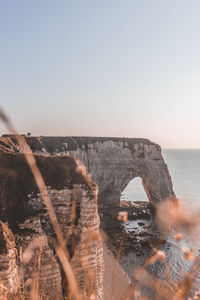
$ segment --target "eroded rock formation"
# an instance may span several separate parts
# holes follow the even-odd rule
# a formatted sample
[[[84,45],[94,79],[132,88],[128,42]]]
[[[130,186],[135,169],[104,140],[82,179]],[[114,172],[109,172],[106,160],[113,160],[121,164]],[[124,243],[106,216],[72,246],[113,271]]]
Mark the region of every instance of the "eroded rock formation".
[[[68,290],[62,266],[56,257],[53,245],[58,243],[46,209],[31,172],[22,153],[6,153],[0,152],[0,220],[7,224],[8,228],[0,222],[0,238],[1,244],[0,261],[1,265],[0,278],[13,294],[17,292],[13,288],[19,289],[19,283],[14,282],[14,274],[18,274],[22,292],[28,297],[39,292],[41,299],[61,299],[68,294]],[[36,155],[35,158],[48,188],[48,192],[64,236],[67,236],[67,248],[70,255],[71,264],[80,289],[83,299],[93,294],[94,299],[103,299],[103,251],[102,244],[99,238],[99,220],[97,206],[97,187],[88,177],[84,176],[76,159],[68,156],[60,157],[43,157]]]
[[[69,154],[78,158],[86,167],[88,172],[91,176],[92,180],[97,183],[99,190],[98,201],[99,211],[105,215],[116,216],[116,212],[120,204],[120,197],[121,193],[130,181],[136,177],[141,177],[144,188],[150,203],[154,206],[168,198],[173,198],[174,195],[171,178],[169,174],[167,166],[163,158],[160,146],[146,139],[122,138],[85,137],[28,137],[27,142],[33,151],[45,155],[60,155]],[[16,151],[16,143],[14,138],[1,138],[2,147],[6,146],[11,150]]]
[[[91,189],[91,179],[89,184],[85,177],[76,171],[77,167],[77,160],[67,155],[71,155],[82,161],[93,181],[97,183],[99,189],[98,196],[98,204],[102,219],[102,227],[108,232],[113,227],[116,232],[116,215],[120,206],[120,195],[129,182],[135,177],[141,177],[146,192],[150,203],[154,206],[168,198],[175,198],[168,169],[163,159],[160,146],[145,139],[77,137],[26,137],[28,144],[36,155],[38,165],[46,182],[51,199],[61,227],[65,235],[74,223],[73,229],[68,244],[68,250],[70,254],[73,268],[83,295],[94,293],[96,299],[102,299],[103,262],[102,253],[102,246],[97,238],[99,229],[99,222],[96,199],[93,192],[96,187]],[[0,138],[0,150],[7,152],[0,154],[0,178],[1,182],[0,219],[6,223],[13,232],[16,242],[16,248],[24,253],[23,272],[26,294],[33,287],[32,277],[39,279],[39,288],[43,291],[45,299],[56,299],[55,294],[60,298],[67,293],[62,268],[57,260],[52,246],[55,236],[44,205],[36,187],[32,176],[14,137]],[[73,203],[76,203],[76,218],[73,222]],[[26,252],[27,247],[30,251],[31,256]],[[87,240],[89,235],[91,239]]]
[[[9,298],[12,295],[17,296],[19,289],[20,285],[19,276],[19,270],[17,264],[17,250],[15,246],[15,240],[13,235],[6,225],[1,222],[0,223],[0,297],[3,299]]]

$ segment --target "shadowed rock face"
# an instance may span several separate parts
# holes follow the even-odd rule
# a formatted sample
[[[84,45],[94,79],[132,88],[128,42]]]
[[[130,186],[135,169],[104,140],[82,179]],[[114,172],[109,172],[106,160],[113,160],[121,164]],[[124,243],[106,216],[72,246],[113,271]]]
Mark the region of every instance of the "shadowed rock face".
[[[90,173],[93,181],[97,183],[99,190],[98,204],[100,212],[113,215],[119,207],[121,193],[127,185],[133,178],[138,177],[142,178],[143,185],[150,203],[155,206],[161,201],[174,196],[171,178],[169,174],[167,166],[163,159],[160,146],[145,139],[119,138],[89,137],[32,137],[27,139],[27,141],[33,151],[44,154],[50,153],[54,155],[58,155],[69,154],[78,158],[86,166],[88,173]],[[12,150],[10,139],[1,139],[3,144],[7,143]]]
[[[9,229],[2,223],[0,223],[0,254],[1,266],[4,266],[5,272],[0,273],[0,281],[4,282],[5,286],[9,286],[13,296],[16,291],[12,290],[14,284],[10,287],[14,273],[17,274],[17,269],[23,274],[23,278],[20,277],[20,282],[24,287],[24,292],[27,298],[30,294],[30,290],[34,287],[34,283],[38,282],[39,293],[42,299],[63,299],[63,296],[67,294],[67,287],[64,274],[62,270],[62,266],[57,259],[54,249],[52,245],[57,244],[56,237],[50,222],[48,214],[32,175],[23,155],[19,153],[6,153],[0,152],[0,220],[8,225]],[[93,292],[94,299],[102,299],[103,295],[103,250],[101,242],[99,240],[99,221],[97,205],[97,195],[98,191],[96,185],[87,176],[83,176],[79,171],[80,167],[75,158],[67,156],[61,157],[43,157],[36,155],[36,160],[45,182],[48,188],[48,192],[64,236],[68,235],[68,241],[67,245],[70,256],[72,267],[84,299]],[[16,260],[17,252],[22,261]],[[12,258],[13,262],[11,265],[8,258]],[[5,232],[9,233],[6,238]]]

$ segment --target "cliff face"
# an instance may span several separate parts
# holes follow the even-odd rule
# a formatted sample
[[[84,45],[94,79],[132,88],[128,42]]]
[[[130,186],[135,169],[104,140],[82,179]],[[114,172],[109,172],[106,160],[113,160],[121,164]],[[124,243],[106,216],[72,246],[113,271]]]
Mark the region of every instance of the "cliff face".
[[[88,171],[91,175],[92,179],[96,182],[99,188],[99,205],[104,209],[112,210],[113,207],[119,206],[121,193],[127,185],[133,178],[138,177],[142,178],[143,185],[150,203],[155,206],[158,203],[173,195],[172,184],[168,169],[162,157],[161,150],[158,145],[144,141],[133,143],[135,141],[126,139],[125,141],[120,140],[108,140],[102,143],[101,142],[89,143],[88,142],[87,147],[78,148],[77,150],[69,150],[70,155],[72,155],[80,159],[87,167]]]
[[[28,166],[22,154],[11,153],[0,153],[0,183],[1,187],[0,202],[0,220],[7,224],[8,228],[2,223],[0,223],[0,237],[1,245],[0,260],[4,267],[0,272],[0,280],[9,293],[14,295],[19,289],[19,284],[21,285],[22,291],[26,296],[38,291],[42,299],[62,299],[68,292],[64,274],[62,269],[62,265],[58,262],[53,245],[57,243],[53,229],[41,197]],[[48,192],[58,219],[63,235],[67,237],[67,248],[70,254],[70,258],[72,267],[83,297],[83,299],[93,294],[95,299],[102,299],[103,295],[103,251],[101,242],[99,240],[99,219],[97,210],[96,195],[98,191],[96,185],[89,179],[82,175],[79,171],[79,166],[77,161],[71,157],[43,157],[36,155],[36,160],[45,182],[48,187]],[[7,237],[2,233],[8,231]]]
[[[160,146],[145,139],[123,138],[84,137],[29,137],[26,141],[34,152],[45,155],[62,155],[67,154],[77,157],[86,167],[88,172],[91,176],[92,180],[97,183],[99,189],[98,200],[99,211],[105,216],[107,215],[116,217],[116,212],[119,208],[121,193],[127,185],[129,181],[136,177],[141,177],[144,188],[150,203],[154,206],[168,198],[173,198],[174,195],[171,178],[169,174],[167,166],[163,159]],[[11,138],[1,138],[0,145],[5,146],[11,150],[17,151],[15,140]]]
[[[145,139],[74,137],[27,137],[27,142],[34,153],[40,170],[48,187],[48,191],[63,233],[68,239],[67,245],[73,269],[83,296],[94,295],[94,299],[103,299],[103,262],[102,245],[98,238],[99,230],[99,219],[97,211],[98,207],[102,216],[102,227],[108,232],[112,226],[116,231],[116,215],[119,209],[121,193],[133,177],[141,177],[145,191],[151,204],[155,206],[161,201],[174,197],[171,179],[166,165],[163,159],[160,146]],[[57,260],[53,246],[56,240],[47,212],[30,171],[27,165],[14,137],[0,138],[0,219],[12,230],[10,237],[14,236],[16,245],[12,242],[12,252],[8,246],[4,246],[4,252],[0,253],[0,259],[5,262],[10,259],[12,267],[5,263],[5,268],[8,272],[0,273],[0,279],[8,289],[14,295],[13,287],[23,283],[24,292],[27,296],[35,287],[35,282],[38,282],[37,290],[42,291],[42,299],[60,299],[67,294],[66,284],[61,264]],[[99,190],[88,176],[87,178],[77,171],[78,164],[75,158],[67,155],[71,155],[82,161],[93,181],[97,183]],[[9,245],[8,240],[3,240],[3,236],[0,232],[0,239],[3,245]],[[13,278],[16,273],[20,275],[12,286]],[[98,206],[94,191],[98,196]]]
[[[1,298],[6,299],[7,296],[13,295],[17,296],[19,289],[20,284],[19,277],[19,270],[17,264],[17,250],[15,246],[15,240],[13,235],[6,225],[1,222],[0,223],[0,294]]]

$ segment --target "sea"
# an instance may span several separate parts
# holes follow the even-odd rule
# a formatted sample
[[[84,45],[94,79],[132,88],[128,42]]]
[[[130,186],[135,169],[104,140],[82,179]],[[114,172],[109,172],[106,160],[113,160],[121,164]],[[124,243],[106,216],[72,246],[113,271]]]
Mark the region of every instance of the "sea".
[[[163,149],[162,152],[163,157],[168,167],[172,179],[173,189],[178,199],[186,205],[187,209],[195,213],[200,212],[200,149]],[[165,260],[162,263],[158,262],[149,267],[149,272],[163,281],[168,281],[172,279],[174,282],[178,282],[183,275],[190,271],[192,272],[192,263],[184,258],[183,247],[189,249],[193,249],[195,256],[199,256],[200,246],[200,221],[193,235],[184,234],[181,242],[179,243],[173,238],[176,233],[176,228],[173,227],[168,230],[165,236],[166,242],[158,249],[165,252],[166,256]],[[123,192],[121,196],[121,199],[133,202],[136,201],[148,201],[141,182],[141,178],[134,178],[128,185]],[[137,264],[143,264],[147,258],[145,254],[138,259],[135,255],[130,255],[126,262],[129,273],[131,272],[130,268],[134,268]],[[142,228],[135,223],[137,222],[128,222],[127,229],[130,232],[132,227],[138,226],[138,231]],[[195,286],[196,288],[200,287],[200,278],[198,275]],[[169,272],[166,272],[166,265],[169,269]]]

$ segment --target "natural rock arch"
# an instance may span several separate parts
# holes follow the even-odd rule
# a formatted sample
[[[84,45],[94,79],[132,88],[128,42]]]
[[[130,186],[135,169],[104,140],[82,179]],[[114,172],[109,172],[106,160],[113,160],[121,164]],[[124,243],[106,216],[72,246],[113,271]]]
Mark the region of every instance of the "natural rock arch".
[[[162,156],[161,150],[160,146],[143,139],[109,139],[102,141],[100,137],[99,140],[94,142],[89,140],[87,146],[87,151],[84,147],[69,151],[70,154],[80,159],[86,166],[92,178],[97,184],[99,188],[99,209],[105,211],[109,211],[110,213],[119,207],[121,191],[123,191],[129,182],[136,177],[140,177],[142,179],[142,183],[150,203],[155,206],[161,201],[174,196],[171,178],[166,164]]]
[[[42,154],[62,155],[67,154],[73,155],[77,158],[86,166],[88,173],[90,173],[93,181],[97,183],[99,191],[98,202],[100,212],[112,214],[119,207],[120,201],[120,196],[121,192],[133,178],[138,177],[142,178],[143,185],[150,203],[155,206],[160,202],[166,199],[174,196],[171,178],[169,174],[167,166],[162,156],[161,150],[160,146],[146,139],[132,138],[117,138],[95,137],[26,137],[27,141],[33,151]],[[2,143],[9,145],[9,141],[13,138],[2,138]]]

